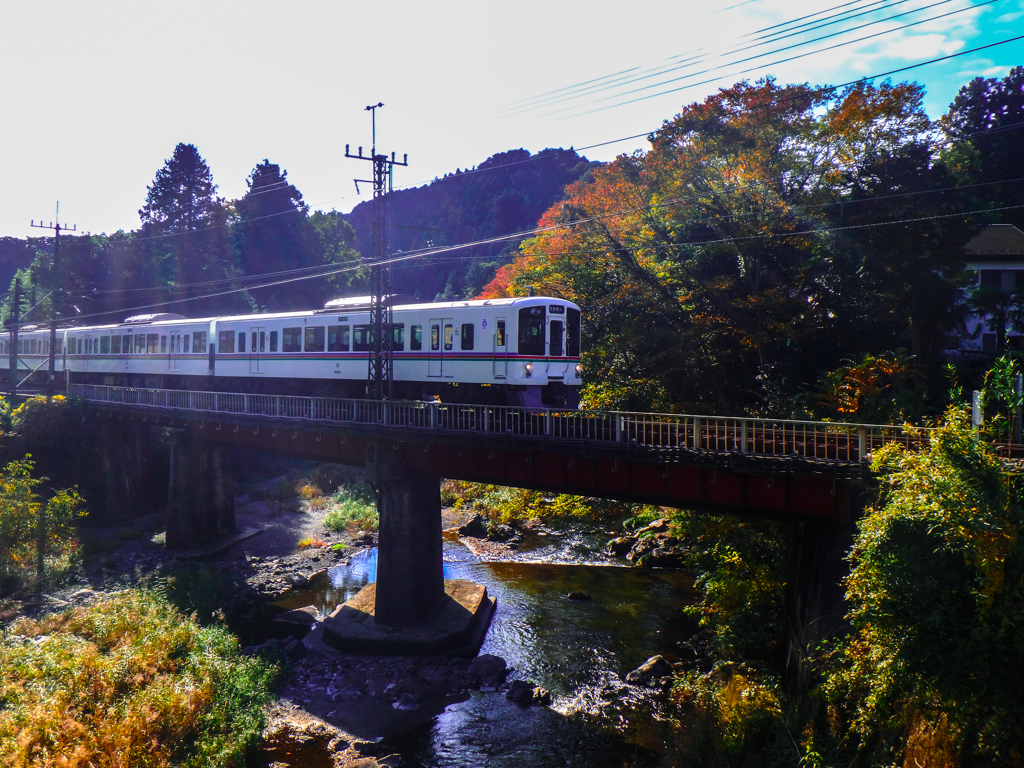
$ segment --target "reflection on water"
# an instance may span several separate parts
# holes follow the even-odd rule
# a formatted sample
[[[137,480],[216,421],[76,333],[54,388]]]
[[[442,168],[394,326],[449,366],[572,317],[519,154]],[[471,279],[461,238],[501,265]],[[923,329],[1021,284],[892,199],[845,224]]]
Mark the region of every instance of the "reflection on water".
[[[444,542],[444,577],[468,579],[485,585],[498,604],[481,652],[502,656],[514,670],[512,677],[531,680],[553,692],[552,708],[520,708],[495,692],[476,693],[468,700],[451,706],[431,724],[388,742],[414,766],[500,765],[547,766],[646,765],[664,742],[667,727],[661,720],[661,700],[623,682],[625,675],[656,652],[677,661],[678,642],[689,635],[681,610],[693,600],[690,580],[682,572],[588,565],[512,562],[480,562],[456,540]],[[334,568],[314,597],[321,612],[329,612],[375,578],[376,550],[356,554],[349,566]],[[570,600],[568,593],[590,595],[590,599]]]

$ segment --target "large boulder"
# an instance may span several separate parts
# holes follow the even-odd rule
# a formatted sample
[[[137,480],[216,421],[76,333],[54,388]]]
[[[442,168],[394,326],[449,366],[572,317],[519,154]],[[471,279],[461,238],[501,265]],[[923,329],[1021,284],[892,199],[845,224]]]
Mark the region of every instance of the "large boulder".
[[[648,685],[656,680],[671,676],[673,673],[673,667],[660,655],[652,656],[638,668],[627,674],[626,682],[637,685]]]
[[[502,523],[493,523],[488,527],[487,534],[488,540],[495,542],[506,542],[514,538],[517,533],[516,529],[510,525]]]
[[[612,539],[608,542],[607,547],[608,552],[614,556],[623,557],[632,549],[636,541],[635,537],[629,536],[623,536]]]
[[[475,538],[485,538],[488,534],[487,521],[481,515],[477,514],[465,524],[458,529],[459,536],[467,536]]]
[[[482,654],[474,659],[470,665],[469,676],[476,684],[496,688],[504,682],[508,672],[505,660],[500,657],[489,654]]]
[[[551,702],[551,695],[548,690],[536,685],[531,681],[518,680],[514,680],[506,693],[506,698],[518,704],[524,705],[537,704],[543,706],[548,706]]]

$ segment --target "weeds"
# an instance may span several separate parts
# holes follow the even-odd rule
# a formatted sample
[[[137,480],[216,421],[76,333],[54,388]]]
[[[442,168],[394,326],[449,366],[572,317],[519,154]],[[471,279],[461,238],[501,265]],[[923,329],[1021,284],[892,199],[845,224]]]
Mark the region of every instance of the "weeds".
[[[276,669],[262,661],[240,656],[236,639],[221,627],[203,627],[183,615],[155,590],[129,590],[87,608],[77,608],[38,621],[22,620],[0,642],[0,699],[0,764],[18,766],[173,766],[240,766],[257,742],[263,722],[262,706],[268,701]]]
[[[306,549],[319,549],[324,548],[328,545],[325,541],[317,539],[311,537],[307,537],[299,541],[297,547],[299,550]]]

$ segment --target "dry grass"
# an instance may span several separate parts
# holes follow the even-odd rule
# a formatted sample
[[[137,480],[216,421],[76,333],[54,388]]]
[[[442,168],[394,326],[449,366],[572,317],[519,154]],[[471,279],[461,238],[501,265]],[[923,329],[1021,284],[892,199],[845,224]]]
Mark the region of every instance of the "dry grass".
[[[305,538],[299,541],[297,546],[299,550],[306,549],[319,549],[324,548],[328,545],[325,541],[310,537],[309,538]]]
[[[83,767],[243,765],[246,752],[255,744],[262,724],[262,705],[267,700],[274,670],[259,660],[239,656],[236,639],[219,627],[203,627],[181,615],[156,592],[131,590],[87,608],[76,608],[40,621],[22,620],[0,642],[0,764],[7,766]]]

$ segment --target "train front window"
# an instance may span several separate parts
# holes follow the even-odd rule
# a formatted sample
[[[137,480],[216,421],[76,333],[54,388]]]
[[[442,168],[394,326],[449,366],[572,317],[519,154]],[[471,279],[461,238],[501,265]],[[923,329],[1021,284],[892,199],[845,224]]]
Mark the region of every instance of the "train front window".
[[[562,321],[556,321],[552,320],[550,324],[550,336],[549,355],[555,357],[563,357],[563,325]]]
[[[569,307],[567,311],[566,344],[568,357],[578,357],[580,353],[580,343],[581,325],[580,310]]]
[[[545,307],[526,307],[519,311],[518,355],[544,356],[545,351]]]

